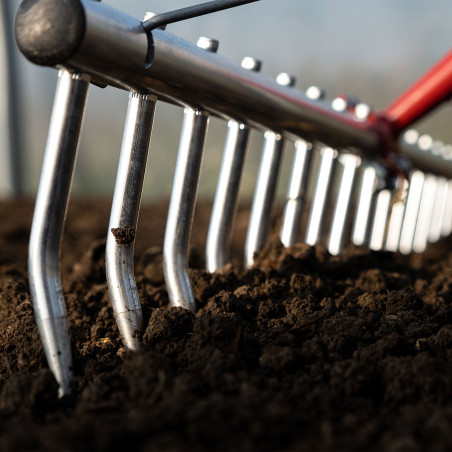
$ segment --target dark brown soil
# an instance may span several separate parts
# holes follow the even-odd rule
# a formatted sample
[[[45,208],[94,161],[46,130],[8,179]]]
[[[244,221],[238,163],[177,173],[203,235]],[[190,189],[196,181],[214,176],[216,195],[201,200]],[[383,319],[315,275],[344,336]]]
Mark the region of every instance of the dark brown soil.
[[[285,250],[274,238],[260,255],[256,267],[245,273],[236,263],[213,275],[203,270],[203,247],[210,206],[199,206],[193,235],[190,272],[199,309],[196,316],[181,308],[169,308],[162,270],[162,249],[166,204],[143,207],[135,243],[137,284],[146,316],[142,352],[126,356],[119,340],[108,297],[104,264],[104,251],[110,208],[109,202],[71,202],[61,257],[62,279],[68,307],[76,380],[76,394],[72,400],[58,400],[56,383],[47,368],[34,320],[27,279],[27,246],[33,203],[24,201],[14,203],[0,203],[0,450],[96,450],[189,451],[239,450],[262,451],[285,450],[374,450],[397,451],[452,450],[452,249],[450,241],[442,241],[426,255],[408,259],[398,255],[350,248],[339,258],[329,256],[323,247],[311,248],[301,245]],[[247,213],[239,212],[233,251],[236,259],[241,256]]]

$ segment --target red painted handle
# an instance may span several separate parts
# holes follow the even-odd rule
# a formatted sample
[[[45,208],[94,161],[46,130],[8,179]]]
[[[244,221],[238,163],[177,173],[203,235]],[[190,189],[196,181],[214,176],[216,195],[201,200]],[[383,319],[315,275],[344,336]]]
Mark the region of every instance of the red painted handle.
[[[386,109],[384,115],[389,122],[395,135],[399,134],[406,128],[419,119],[452,95],[452,51],[451,51],[434,66],[402,95]]]

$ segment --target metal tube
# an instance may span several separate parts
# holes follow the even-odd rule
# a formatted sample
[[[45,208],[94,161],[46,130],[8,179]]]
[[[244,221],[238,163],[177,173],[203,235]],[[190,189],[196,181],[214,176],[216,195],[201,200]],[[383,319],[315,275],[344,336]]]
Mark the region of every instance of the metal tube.
[[[434,202],[432,214],[428,234],[428,240],[431,244],[437,241],[441,238],[441,227],[445,213],[447,209],[446,202],[447,197],[448,183],[446,179],[442,178],[437,178],[436,192],[434,198]]]
[[[383,249],[386,228],[392,195],[391,190],[385,189],[376,194],[376,201],[373,224],[369,239],[369,248],[376,251],[379,251]]]
[[[351,114],[335,112],[327,102],[309,99],[303,92],[287,86],[281,86],[272,78],[245,69],[215,54],[207,52],[162,30],[153,30],[148,39],[140,21],[110,7],[102,2],[94,2],[90,0],[78,0],[84,11],[84,32],[81,42],[70,57],[56,64],[82,69],[90,74],[94,81],[141,92],[152,92],[162,99],[213,113],[225,118],[258,126],[262,130],[283,132],[312,141],[316,139],[335,146],[352,146],[363,150],[373,156],[380,156],[381,143],[384,138],[379,126],[373,123],[356,121]],[[43,35],[48,37],[48,28],[53,25],[45,23],[47,28],[41,27]],[[146,69],[145,61],[152,57],[152,65]],[[22,48],[29,58],[33,60],[33,53]],[[61,17],[57,17],[55,27],[61,27]],[[38,40],[40,30],[37,26],[35,32]]]
[[[22,151],[18,128],[19,121],[18,116],[18,104],[20,100],[19,96],[17,66],[15,59],[15,45],[13,37],[11,7],[10,1],[2,1],[0,4],[0,67],[3,69],[0,72],[0,120],[0,197],[6,198],[23,194],[23,179],[21,171],[21,161]]]
[[[389,219],[388,228],[385,245],[385,250],[395,252],[398,250],[400,242],[400,237],[402,229],[403,223],[403,219],[407,202],[407,195],[408,185],[409,185],[407,180],[403,180],[403,184],[399,190],[400,195],[398,200],[394,199],[393,204],[391,208]]]
[[[326,147],[321,150],[321,159],[316,185],[314,190],[312,203],[308,221],[305,241],[309,245],[314,246],[320,238],[322,233],[323,219],[328,196],[328,191],[334,171],[335,164],[337,156],[337,151],[328,147]]]
[[[142,330],[142,313],[135,282],[133,265],[134,243],[148,152],[152,128],[156,99],[153,95],[130,93],[129,102],[113,200],[106,246],[106,272],[109,290],[114,313],[124,345],[127,350],[138,350],[139,345],[137,332]]]
[[[372,212],[372,206],[375,196],[374,196],[379,180],[382,176],[381,172],[382,168],[378,166],[366,164],[363,168],[357,187],[358,197],[358,201],[352,235],[352,243],[358,246],[363,246],[366,242],[369,234]]]
[[[60,396],[70,394],[73,377],[70,343],[68,331],[66,309],[60,279],[59,257],[61,241],[78,144],[78,140],[84,114],[84,109],[89,81],[81,75],[60,71],[39,187],[34,214],[29,247],[29,278],[36,319],[49,366],[59,385]]]
[[[413,252],[422,253],[425,249],[427,245],[428,233],[433,210],[435,191],[436,193],[436,177],[428,174],[425,178],[419,209],[414,236],[413,245]]]
[[[264,245],[268,230],[270,216],[276,189],[279,170],[281,161],[283,145],[284,140],[280,135],[267,131],[265,134],[264,144],[251,210],[245,246],[245,265],[250,268],[253,264],[255,255]]]
[[[196,307],[188,273],[188,248],[195,203],[203,151],[207,129],[209,116],[207,112],[186,108],[185,110],[180,142],[169,209],[164,241],[164,273],[170,301],[172,306],[180,306],[195,311]]]
[[[295,142],[295,155],[293,163],[291,176],[289,184],[286,202],[284,209],[280,238],[284,246],[289,247],[294,245],[299,239],[302,214],[306,201],[305,197],[307,188],[308,178],[308,174],[311,167],[313,148],[312,144],[300,139]]]
[[[332,255],[337,255],[342,251],[344,239],[344,235],[348,210],[351,198],[353,185],[354,184],[356,169],[360,165],[361,159],[355,155],[349,154],[343,154],[338,157],[339,163],[342,163],[342,173],[331,227],[329,235],[328,250]]]
[[[213,272],[225,266],[229,258],[229,254],[233,223],[237,208],[239,189],[240,183],[249,135],[249,127],[242,123],[238,123],[231,120],[228,124],[228,130],[223,157],[220,169],[216,193],[213,206],[207,239],[206,248],[206,266],[209,272]]]
[[[410,254],[413,249],[413,243],[417,221],[425,179],[425,175],[420,171],[415,171],[410,175],[407,199],[400,238],[399,251],[403,254]]]

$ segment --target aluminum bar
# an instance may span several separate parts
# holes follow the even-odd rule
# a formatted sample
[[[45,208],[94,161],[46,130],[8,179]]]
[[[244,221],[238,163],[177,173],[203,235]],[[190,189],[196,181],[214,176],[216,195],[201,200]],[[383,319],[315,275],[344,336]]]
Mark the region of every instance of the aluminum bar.
[[[201,165],[208,123],[209,116],[207,112],[185,108],[184,117],[171,197],[165,234],[163,255],[164,261],[164,273],[171,305],[183,307],[195,311],[196,307],[188,273],[188,249]]]
[[[60,278],[60,269],[59,265],[60,247],[78,144],[78,140],[83,118],[88,85],[89,81],[81,75],[60,71],[52,114],[32,225],[29,248],[29,279],[36,319],[49,366],[59,385],[59,396],[71,394],[73,377],[72,370],[72,361],[65,303]]]
[[[156,100],[153,95],[130,93],[126,121],[111,213],[106,246],[106,272],[109,290],[113,309],[123,343],[127,350],[139,350],[138,333],[142,328],[142,313],[135,282],[133,260],[135,237],[143,184]]]

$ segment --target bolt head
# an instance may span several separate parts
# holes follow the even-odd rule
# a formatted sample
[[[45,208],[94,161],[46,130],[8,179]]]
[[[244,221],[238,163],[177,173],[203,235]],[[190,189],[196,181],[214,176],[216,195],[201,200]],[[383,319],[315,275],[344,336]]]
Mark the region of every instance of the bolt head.
[[[212,53],[216,53],[218,49],[219,45],[219,41],[211,38],[205,37],[200,37],[197,42],[198,47],[203,49]]]
[[[283,73],[278,74],[276,78],[277,83],[282,86],[292,87],[294,86],[296,82],[296,78],[293,76],[283,72]]]
[[[420,136],[418,142],[418,146],[421,150],[425,151],[429,151],[433,143],[433,140],[431,136],[426,134],[424,134]]]
[[[409,129],[403,134],[403,138],[406,143],[411,145],[415,145],[417,142],[419,138],[419,133],[414,129]]]
[[[325,91],[316,86],[310,86],[306,91],[305,93],[308,98],[312,100],[319,100],[324,99],[325,95]]]
[[[262,66],[262,62],[259,60],[248,56],[242,59],[241,66],[243,68],[254,72],[258,72],[260,71]]]
[[[367,120],[372,111],[371,107],[367,104],[363,103],[358,103],[355,107],[354,116],[355,114],[355,119],[358,121],[363,121]]]

